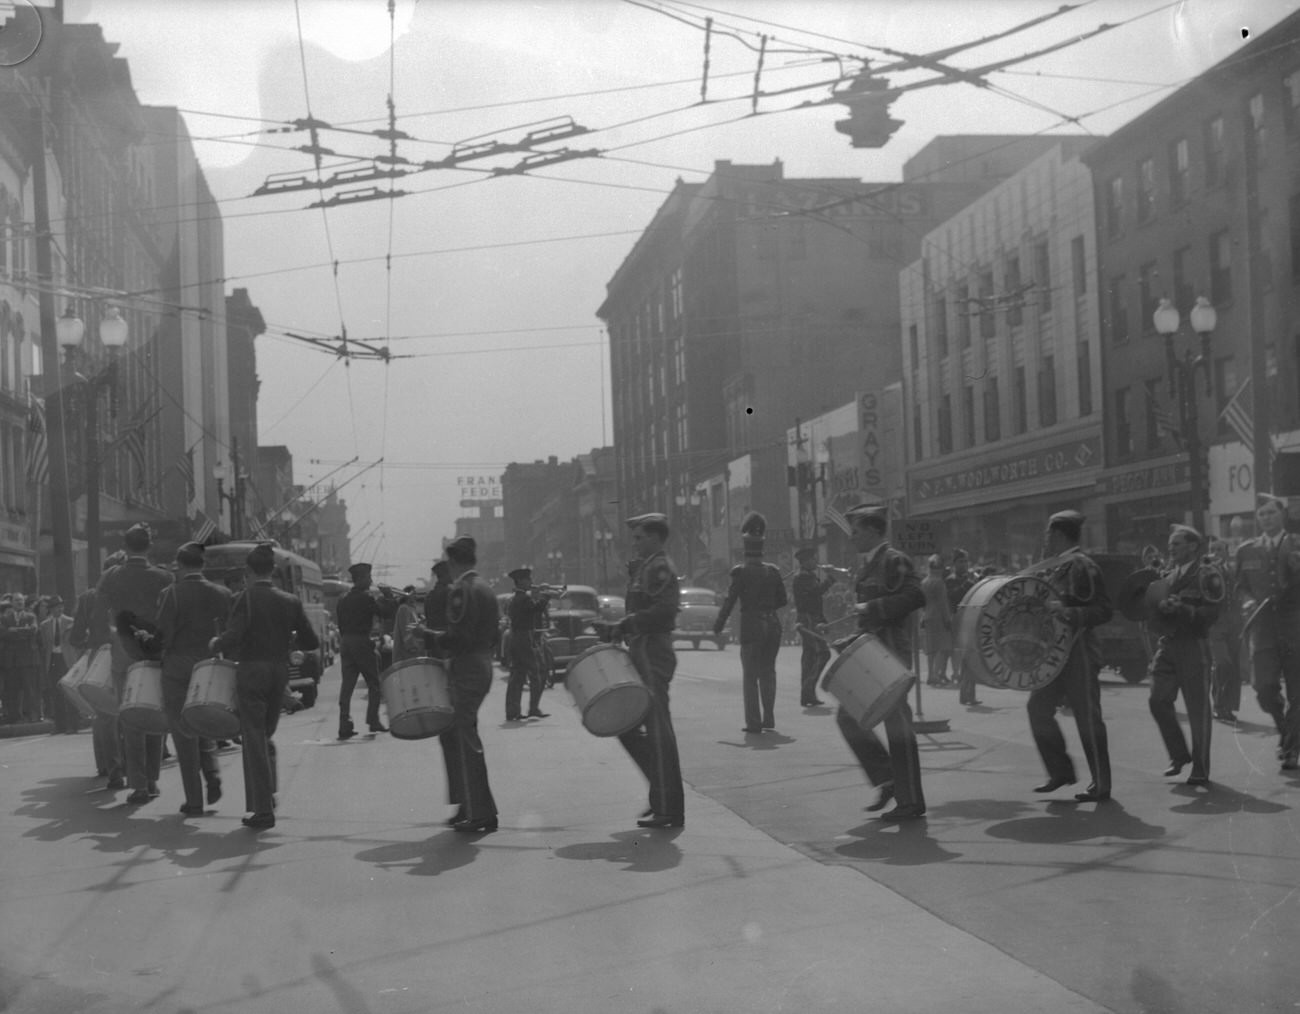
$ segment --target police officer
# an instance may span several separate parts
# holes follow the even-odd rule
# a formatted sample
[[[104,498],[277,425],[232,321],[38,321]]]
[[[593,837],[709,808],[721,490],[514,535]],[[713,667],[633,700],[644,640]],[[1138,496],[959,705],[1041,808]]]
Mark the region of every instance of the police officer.
[[[626,595],[627,615],[618,623],[617,634],[625,639],[632,661],[651,695],[651,704],[641,725],[619,736],[621,744],[649,782],[649,808],[636,823],[643,828],[684,827],[684,795],[677,744],[670,715],[669,688],[677,664],[672,635],[680,602],[679,580],[663,548],[670,532],[666,517],[660,513],[649,513],[627,519],[637,557],[629,563],[629,583]]]
[[[340,712],[338,738],[345,741],[356,734],[350,715],[350,702],[358,677],[364,678],[368,689],[367,721],[370,732],[387,732],[379,717],[381,694],[378,679],[379,658],[371,635],[377,620],[381,619],[387,606],[372,591],[372,566],[367,563],[357,563],[348,568],[353,587],[340,598],[337,606],[342,680],[339,701]]]
[[[713,627],[715,636],[720,635],[738,601],[741,608],[739,637],[745,722],[744,731],[751,734],[774,728],[774,707],[776,691],[776,658],[780,647],[782,628],[776,611],[787,603],[785,586],[779,568],[763,561],[766,521],[762,514],[753,511],[744,518],[740,527],[745,562],[731,569],[729,591]]]
[[[162,643],[162,676],[163,706],[176,750],[185,799],[179,811],[187,816],[201,816],[204,812],[204,781],[207,805],[215,804],[223,794],[215,748],[211,740],[201,737],[184,721],[182,710],[188,694],[192,671],[197,662],[209,656],[208,646],[214,635],[219,633],[229,616],[232,596],[227,588],[203,577],[205,551],[202,543],[190,542],[181,546],[175,555],[177,580],[161,593],[157,622]]]
[[[548,605],[546,598],[533,590],[531,567],[519,567],[509,572],[508,576],[515,582],[515,590],[508,607],[509,626],[511,633],[507,662],[510,672],[506,693],[505,716],[507,722],[522,721],[521,706],[522,691],[526,681],[529,689],[529,709],[527,717],[544,718],[549,716],[541,711],[539,706],[543,688],[543,682],[536,641],[538,630],[544,628]]]
[[[1300,539],[1285,531],[1286,502],[1275,495],[1259,494],[1256,517],[1261,534],[1243,543],[1238,550],[1235,575],[1243,611],[1252,616],[1247,632],[1254,687],[1260,708],[1272,717],[1280,737],[1278,753],[1284,771],[1300,768]]]
[[[125,560],[118,566],[102,574],[96,590],[96,625],[110,629],[119,626],[115,621],[124,614],[131,616],[136,624],[146,626],[156,624],[158,603],[162,591],[172,583],[172,574],[150,563],[147,555],[152,543],[152,532],[147,524],[135,524],[124,535]],[[159,794],[157,785],[162,759],[163,735],[143,732],[125,726],[119,730],[125,761],[127,785],[132,789],[127,802],[136,805],[146,803]],[[129,664],[139,656],[138,648],[119,633],[110,639],[112,674],[118,698],[122,696]]]
[[[1048,684],[1031,691],[1027,705],[1030,728],[1048,775],[1048,781],[1034,788],[1034,792],[1049,793],[1076,781],[1075,770],[1056,717],[1058,706],[1067,702],[1073,712],[1092,780],[1086,791],[1074,795],[1079,802],[1097,802],[1111,799],[1111,777],[1106,726],[1101,714],[1099,681],[1100,653],[1094,628],[1108,621],[1113,613],[1100,566],[1079,548],[1084,516],[1077,511],[1065,510],[1050,516],[1045,535],[1045,550],[1048,557],[1059,557],[1059,564],[1036,574],[1051,584],[1057,595],[1050,608],[1074,631],[1078,632],[1061,673]]]
[[[886,536],[888,521],[884,508],[863,504],[845,511],[855,549],[864,556],[854,584],[859,631],[875,635],[904,666],[911,667],[912,648],[908,626],[911,613],[924,606],[924,596],[909,556],[889,546]],[[918,747],[909,704],[905,695],[883,720],[889,745],[887,750],[873,730],[865,729],[841,706],[835,715],[838,728],[872,784],[881,790],[878,800],[866,808],[870,811],[882,811],[892,798],[896,800],[895,808],[882,814],[884,820],[899,821],[920,818],[927,812],[922,789]]]
[[[792,581],[791,590],[801,637],[801,665],[800,702],[802,707],[815,707],[823,703],[816,695],[816,685],[819,675],[829,660],[830,652],[825,640],[808,632],[822,630],[827,622],[824,605],[825,594],[835,582],[835,575],[828,573],[824,574],[819,570],[816,547],[806,546],[797,550],[795,554],[799,569]]]
[[[239,662],[236,677],[246,802],[250,815],[243,818],[243,824],[257,831],[275,826],[275,793],[277,789],[276,751],[273,741],[289,679],[289,653],[294,646],[307,652],[319,648],[319,641],[299,598],[274,586],[271,578],[275,565],[274,549],[271,543],[259,543],[246,556],[248,578],[244,588],[233,602],[226,631],[209,645]]]
[[[454,724],[439,736],[445,763],[450,802],[459,808],[448,823],[455,831],[467,833],[489,833],[498,830],[498,812],[490,787],[483,744],[478,731],[477,714],[492,685],[493,653],[499,634],[499,607],[495,594],[476,571],[476,541],[468,536],[461,536],[448,543],[444,550],[450,582],[446,607],[446,629],[435,638],[448,659],[449,688],[454,712]]]
[[[1161,576],[1168,584],[1168,595],[1157,604],[1148,625],[1160,636],[1148,669],[1151,680],[1149,707],[1170,757],[1170,767],[1164,772],[1167,777],[1177,776],[1185,765],[1192,764],[1188,785],[1209,784],[1211,727],[1210,686],[1211,662],[1207,640],[1208,630],[1217,619],[1224,596],[1224,582],[1216,568],[1200,559],[1202,535],[1190,526],[1174,524],[1168,540],[1169,566]],[[1187,710],[1192,745],[1190,753],[1175,711],[1175,701],[1180,690]]]

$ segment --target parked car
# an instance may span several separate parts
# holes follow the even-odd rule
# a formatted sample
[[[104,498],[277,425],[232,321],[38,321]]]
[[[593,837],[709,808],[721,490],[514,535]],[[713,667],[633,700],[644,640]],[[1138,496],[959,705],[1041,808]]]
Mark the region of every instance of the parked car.
[[[719,651],[729,642],[729,635],[726,629],[716,636],[712,631],[720,610],[721,603],[717,594],[710,589],[697,587],[687,587],[680,590],[680,609],[676,618],[676,628],[673,634],[674,640],[689,640],[693,648],[698,650],[703,641],[711,641]]]
[[[546,635],[545,648],[549,653],[549,668],[552,675],[563,672],[571,661],[583,652],[602,641],[594,622],[601,620],[599,596],[595,588],[581,585],[569,585],[564,593],[552,599],[549,608],[550,626]]]
[[[290,653],[289,662],[289,676],[288,691],[297,692],[302,708],[311,708],[316,702],[321,674],[321,660],[318,652],[305,652],[295,647]]]
[[[611,595],[599,595],[599,609],[601,618],[609,622],[617,622],[626,616],[626,603],[624,597]]]

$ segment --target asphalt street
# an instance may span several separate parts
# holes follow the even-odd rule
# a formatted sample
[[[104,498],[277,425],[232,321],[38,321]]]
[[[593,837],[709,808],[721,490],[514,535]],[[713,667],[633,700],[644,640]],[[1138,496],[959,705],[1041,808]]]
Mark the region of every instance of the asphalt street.
[[[1042,773],[1024,718],[1024,694],[981,689],[981,706],[960,708],[953,690],[925,691],[924,717],[948,720],[948,730],[921,737],[928,819],[890,827],[862,810],[874,798],[833,724],[831,708],[798,708],[797,649],[781,650],[776,732],[742,734],[738,652],[682,650],[672,703],[688,790],[686,828],[674,832],[636,829],[645,785],[615,740],[588,735],[562,688],[543,698],[549,719],[504,724],[504,683],[495,686],[480,716],[502,830],[465,837],[441,826],[448,811],[437,742],[364,737],[336,742],[338,669],[327,672],[317,707],[285,718],[279,733],[281,780],[277,828],[259,835],[244,829],[239,752],[223,753],[225,796],[205,818],[183,819],[178,771],[168,761],[158,801],[132,808],[93,777],[89,734],[0,739],[0,1010],[19,1012],[297,1012],[538,1011],[753,1012],[819,1011],[1292,1012],[1300,992],[1293,942],[1298,938],[1296,778],[1278,773],[1272,734],[1247,691],[1237,728],[1216,724],[1211,788],[1193,789],[1160,774],[1166,763],[1141,687],[1108,682],[1103,690],[1115,772],[1114,802],[1077,805],[1070,791],[1035,796]],[[1065,735],[1082,766],[1071,722]]]

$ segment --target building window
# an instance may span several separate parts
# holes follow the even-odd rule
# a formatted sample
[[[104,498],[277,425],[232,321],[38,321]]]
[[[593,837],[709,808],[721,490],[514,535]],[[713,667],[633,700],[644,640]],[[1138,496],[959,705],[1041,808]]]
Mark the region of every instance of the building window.
[[[1174,251],[1172,258],[1172,277],[1173,299],[1174,305],[1182,312],[1190,312],[1190,308],[1194,302],[1190,280],[1190,269],[1191,247],[1183,247]]]
[[[678,320],[682,317],[684,310],[684,305],[682,279],[682,271],[679,267],[672,272],[669,282],[671,314],[674,321]]]
[[[1145,383],[1145,414],[1146,436],[1146,450],[1150,453],[1159,452],[1161,445],[1161,435],[1157,417],[1158,397],[1157,390],[1159,381],[1155,379],[1147,379]]]
[[[963,349],[969,348],[971,343],[971,325],[970,320],[971,308],[969,287],[965,282],[957,287],[957,317],[960,346]]]
[[[1231,255],[1231,243],[1228,230],[1222,230],[1210,236],[1210,301],[1217,307],[1222,307],[1232,300]]]
[[[1108,182],[1106,194],[1105,215],[1106,230],[1108,238],[1115,238],[1119,236],[1122,230],[1123,192],[1122,177],[1115,177]]]
[[[939,451],[940,455],[951,453],[953,448],[952,433],[952,417],[951,394],[943,394],[941,401],[938,422],[939,431],[938,435]]]
[[[1249,138],[1254,147],[1254,154],[1257,162],[1263,161],[1266,149],[1266,131],[1264,113],[1264,102],[1262,93],[1257,93],[1248,100],[1248,113],[1250,121],[1251,131]]]
[[[1125,387],[1115,390],[1115,435],[1117,456],[1121,458],[1131,456],[1133,449],[1132,444],[1131,421],[1129,415],[1129,387]]]
[[[949,340],[946,297],[939,296],[934,303],[934,323],[938,353],[941,358],[947,356],[949,352]]]
[[[1124,275],[1118,275],[1111,279],[1108,295],[1110,316],[1111,334],[1114,343],[1120,343],[1128,340],[1129,334],[1126,302],[1124,289],[1125,285]]]
[[[1139,283],[1141,326],[1143,334],[1155,334],[1154,319],[1154,313],[1157,305],[1156,296],[1156,287],[1158,279],[1158,270],[1155,262],[1146,262],[1139,267]]]
[[[1206,123],[1204,130],[1206,184],[1208,188],[1224,183],[1225,167],[1224,120],[1219,115]]]
[[[1071,257],[1074,294],[1076,298],[1085,295],[1087,291],[1087,271],[1085,238],[1081,235],[1073,238],[1071,242]]]
[[[1004,274],[1004,287],[1008,301],[1007,318],[1008,325],[1012,327],[1018,326],[1022,323],[1024,294],[1020,292],[1021,284],[1020,261],[1019,256],[1013,254],[1006,259]]]
[[[1090,342],[1082,339],[1078,344],[1077,361],[1077,379],[1079,410],[1079,416],[1086,416],[1092,414],[1092,380]]]
[[[963,387],[963,417],[965,444],[967,448],[974,447],[976,443],[975,412],[975,404],[974,389],[970,384]]]
[[[1014,387],[1013,394],[1014,434],[1023,434],[1027,429],[1027,389],[1026,372],[1024,366],[1016,366],[1014,373]]]
[[[1040,314],[1045,313],[1051,309],[1052,295],[1052,287],[1050,269],[1050,252],[1049,243],[1045,240],[1035,244],[1034,251],[1034,275],[1037,288],[1037,295]]]
[[[1228,403],[1237,392],[1237,382],[1234,358],[1230,356],[1217,359],[1214,364],[1214,380],[1216,401],[1217,431],[1219,436],[1227,436],[1234,431],[1222,415]]]
[[[918,328],[916,324],[911,324],[909,327],[909,342],[911,362],[911,369],[916,372],[919,368],[919,345]]]
[[[1149,222],[1154,215],[1155,205],[1155,166],[1153,158],[1147,158],[1140,161],[1137,166],[1136,210],[1138,223]]]
[[[1187,138],[1180,138],[1169,145],[1169,181],[1171,206],[1181,206],[1188,198],[1189,150]]]
[[[1039,424],[1045,427],[1055,425],[1057,421],[1056,374],[1053,355],[1046,355],[1042,357],[1039,376]]]
[[[979,318],[980,334],[982,339],[990,339],[995,333],[995,321],[993,308],[994,300],[994,283],[993,272],[989,270],[981,273],[979,277]]]
[[[992,376],[985,380],[984,395],[984,418],[985,438],[986,442],[992,442],[1000,440],[1000,402],[998,377]]]
[[[922,423],[923,415],[920,403],[916,402],[913,408],[913,448],[914,460],[921,461],[925,459]]]

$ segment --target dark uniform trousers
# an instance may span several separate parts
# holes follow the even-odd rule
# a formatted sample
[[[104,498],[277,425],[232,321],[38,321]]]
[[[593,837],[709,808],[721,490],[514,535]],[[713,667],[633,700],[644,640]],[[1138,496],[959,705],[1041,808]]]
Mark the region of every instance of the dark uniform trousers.
[[[512,631],[510,642],[509,662],[510,674],[506,689],[505,712],[507,720],[521,717],[521,703],[523,687],[527,684],[529,692],[529,713],[538,711],[543,690],[543,682],[537,650],[533,640],[534,632],[530,630]]]
[[[649,807],[657,816],[684,817],[684,794],[677,743],[670,715],[669,686],[675,672],[676,658],[670,633],[651,633],[630,636],[628,648],[635,666],[651,695],[651,702],[645,718],[639,726],[619,736],[621,744],[649,782]]]
[[[817,680],[830,658],[830,649],[823,639],[801,632],[801,703],[808,703],[817,698]]]
[[[1111,776],[1106,728],[1102,717],[1098,672],[1081,637],[1075,644],[1062,671],[1051,683],[1030,692],[1027,706],[1030,729],[1049,777],[1076,780],[1074,765],[1068,754],[1064,736],[1056,719],[1056,712],[1061,703],[1067,703],[1074,715],[1083,750],[1097,791],[1107,793],[1111,791]]]
[[[114,737],[121,743],[121,752],[125,763],[126,781],[131,790],[154,789],[160,776],[164,734],[142,732],[118,721],[117,716],[105,716],[110,718]],[[122,700],[128,669],[133,661],[122,647],[119,637],[115,637],[111,643],[112,661],[112,675],[118,700]]]
[[[368,691],[366,718],[368,725],[372,727],[379,724],[381,694],[378,679],[378,656],[369,635],[357,634],[343,634],[340,640],[341,673],[342,679],[339,701],[340,725],[351,725],[350,710],[351,698],[359,676],[364,678]]]
[[[1251,630],[1250,654],[1255,692],[1260,708],[1272,717],[1280,735],[1280,749],[1286,754],[1300,754],[1300,617],[1280,615],[1273,605],[1267,605]]]
[[[1210,703],[1210,681],[1211,659],[1206,638],[1181,634],[1161,636],[1149,668],[1151,680],[1149,707],[1163,740],[1171,762],[1177,764],[1191,763],[1191,777],[1209,779],[1212,718]],[[1191,733],[1191,753],[1175,712],[1175,700],[1182,691]]]
[[[476,822],[495,818],[498,812],[490,787],[484,749],[478,730],[477,716],[480,707],[491,689],[493,671],[492,648],[456,654],[448,664],[449,688],[454,711],[454,722],[439,738],[444,757],[450,802],[459,807],[465,819]]]
[[[277,727],[289,679],[288,662],[254,661],[241,661],[236,672],[237,696],[241,729],[243,770],[245,785],[246,809],[255,814],[269,814],[274,810],[274,795],[278,786],[275,746],[272,739]]]
[[[740,657],[742,668],[742,686],[745,723],[748,728],[770,728],[774,726],[774,709],[776,693],[776,661],[781,641],[781,624],[775,611],[762,611],[757,617],[747,618],[751,624],[756,619],[761,623],[762,631],[758,639],[746,640],[740,644]]]
[[[922,788],[918,745],[910,706],[905,696],[883,719],[888,750],[873,729],[865,729],[842,707],[837,709],[836,722],[844,738],[872,785],[878,786],[891,782],[898,806],[926,806]]]
[[[219,767],[213,742],[198,735],[183,719],[182,710],[187,697],[193,668],[200,659],[182,655],[169,654],[162,660],[162,681],[163,707],[175,748],[187,806],[192,808],[204,805],[203,782],[219,778]]]

